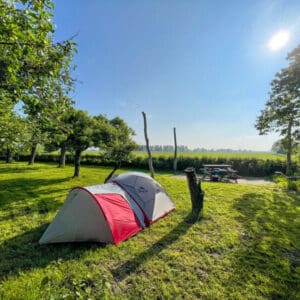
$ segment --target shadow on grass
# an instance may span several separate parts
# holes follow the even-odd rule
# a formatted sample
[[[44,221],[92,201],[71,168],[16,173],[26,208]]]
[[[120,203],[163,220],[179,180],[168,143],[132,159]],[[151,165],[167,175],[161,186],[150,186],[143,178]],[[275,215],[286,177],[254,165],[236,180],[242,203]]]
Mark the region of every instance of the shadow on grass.
[[[40,188],[50,187],[48,189],[42,192],[48,194],[59,191],[55,185],[65,182],[70,180],[70,178],[48,179],[40,179],[20,178],[12,179],[0,180],[0,208],[4,208],[9,205],[19,201],[26,201],[29,199],[41,197],[41,192]]]
[[[25,272],[35,268],[43,268],[53,262],[57,262],[59,260],[66,261],[72,259],[78,259],[88,250],[102,248],[106,246],[106,244],[96,243],[66,243],[41,246],[37,242],[48,225],[49,224],[45,224],[10,239],[4,241],[0,246],[1,259],[0,262],[0,281],[4,280],[7,276],[19,274],[21,272]],[[131,273],[136,271],[142,264],[156,255],[167,246],[175,242],[180,236],[184,235],[189,228],[195,223],[192,214],[190,214],[169,233],[154,244],[148,249],[133,259],[124,263],[114,270],[111,271],[116,280],[121,280]]]
[[[59,207],[63,205],[62,201],[56,200],[58,199],[53,198],[53,196],[48,196],[29,203],[25,202],[24,205],[19,205],[17,209],[6,209],[4,213],[0,217],[0,222],[7,221],[11,221],[15,220],[20,217],[26,216],[27,218],[31,215],[36,214],[40,214],[42,219],[44,217],[42,215],[49,213],[47,212],[57,211]]]
[[[155,243],[149,248],[132,259],[125,262],[115,269],[111,271],[116,281],[120,281],[124,279],[132,273],[136,271],[140,266],[152,257],[157,255],[167,246],[173,243],[186,233],[189,228],[196,222],[195,218],[192,213],[191,213],[171,231]]]
[[[23,234],[7,240],[0,244],[0,251],[1,255],[0,266],[0,282],[10,275],[16,275],[20,272],[25,272],[34,268],[42,268],[57,260],[67,260],[79,258],[88,250],[106,246],[104,244],[96,243],[68,243],[40,246],[37,242],[48,225],[46,224],[29,231]]]
[[[232,265],[234,269],[233,275],[230,279],[231,283],[240,282],[241,285],[245,284],[245,289],[252,285],[257,290],[259,297],[266,297],[270,299],[295,299],[300,297],[299,290],[299,275],[296,269],[300,268],[300,247],[299,240],[300,224],[295,222],[297,219],[297,212],[296,208],[300,203],[296,197],[290,197],[286,194],[278,193],[275,192],[268,197],[264,194],[256,193],[248,193],[238,200],[234,206],[241,214],[237,219],[241,224],[243,228],[243,232],[241,232],[241,245],[232,258]]]
[[[8,167],[1,167],[0,170],[0,174],[11,174],[28,173],[34,171],[41,170],[42,168],[43,167],[32,166],[28,166],[12,165]],[[3,164],[0,164],[0,166],[3,166]]]

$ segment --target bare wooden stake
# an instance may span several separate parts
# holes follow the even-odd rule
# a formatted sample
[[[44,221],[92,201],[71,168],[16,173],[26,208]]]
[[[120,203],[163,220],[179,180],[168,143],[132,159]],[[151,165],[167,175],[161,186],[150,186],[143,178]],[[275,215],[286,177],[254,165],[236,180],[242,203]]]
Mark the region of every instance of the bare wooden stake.
[[[177,170],[177,160],[178,162],[177,157],[177,140],[176,133],[176,129],[174,126],[173,130],[174,134],[174,157],[173,168],[175,173]]]
[[[153,166],[152,157],[149,145],[149,141],[147,131],[147,124],[146,113],[144,112],[142,112],[144,123],[144,133],[146,144],[147,151],[148,155],[149,169],[150,173],[152,178],[154,178],[154,170]]]

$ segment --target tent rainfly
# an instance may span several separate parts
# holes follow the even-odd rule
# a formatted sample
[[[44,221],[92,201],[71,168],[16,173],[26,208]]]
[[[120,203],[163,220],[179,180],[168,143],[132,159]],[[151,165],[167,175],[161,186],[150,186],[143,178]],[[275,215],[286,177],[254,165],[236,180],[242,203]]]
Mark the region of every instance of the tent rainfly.
[[[61,209],[43,234],[39,242],[41,244],[68,242],[74,242],[93,241],[97,242],[117,244],[129,238],[137,233],[147,226],[166,215],[176,207],[170,197],[161,185],[144,173],[134,172],[117,175],[105,184],[86,187],[77,187],[72,189]]]

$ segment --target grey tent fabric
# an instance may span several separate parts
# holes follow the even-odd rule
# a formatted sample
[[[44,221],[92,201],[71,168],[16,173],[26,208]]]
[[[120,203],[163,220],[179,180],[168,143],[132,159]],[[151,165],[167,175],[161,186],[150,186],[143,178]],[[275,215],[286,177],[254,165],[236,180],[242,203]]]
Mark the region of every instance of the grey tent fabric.
[[[127,173],[124,173],[110,179],[110,181],[118,184],[126,191],[132,196],[144,212],[149,221],[152,222],[160,218],[175,208],[175,206],[170,197],[162,186],[152,178],[144,173],[136,172],[131,172]]]

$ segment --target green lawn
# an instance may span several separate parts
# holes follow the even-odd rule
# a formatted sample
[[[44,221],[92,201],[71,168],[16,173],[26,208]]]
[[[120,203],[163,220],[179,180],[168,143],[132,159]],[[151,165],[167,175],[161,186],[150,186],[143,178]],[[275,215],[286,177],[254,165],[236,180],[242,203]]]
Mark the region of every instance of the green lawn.
[[[187,221],[190,211],[189,194],[185,180],[177,179],[166,173],[157,175],[157,180],[165,187],[172,197],[177,207],[175,211],[138,235],[116,246],[90,243],[38,246],[38,240],[59,209],[70,189],[74,186],[100,184],[111,169],[96,167],[81,167],[82,176],[78,179],[71,179],[73,172],[72,166],[61,170],[50,164],[38,164],[28,167],[24,162],[10,165],[0,163],[0,299],[200,299],[300,299],[300,196],[295,193],[289,193],[276,186],[269,185],[261,186],[214,183],[204,183],[205,199],[204,219],[194,224]]]

